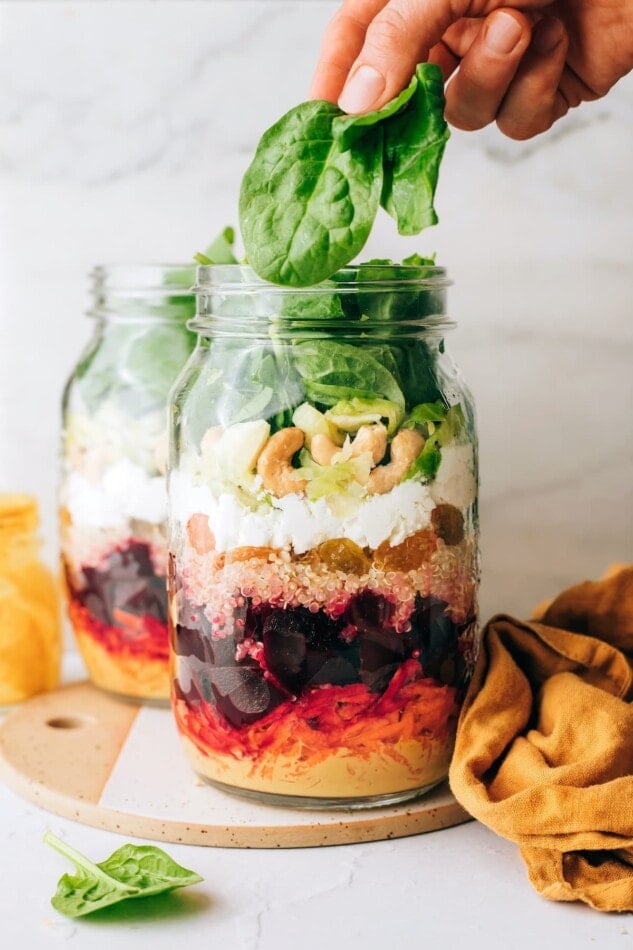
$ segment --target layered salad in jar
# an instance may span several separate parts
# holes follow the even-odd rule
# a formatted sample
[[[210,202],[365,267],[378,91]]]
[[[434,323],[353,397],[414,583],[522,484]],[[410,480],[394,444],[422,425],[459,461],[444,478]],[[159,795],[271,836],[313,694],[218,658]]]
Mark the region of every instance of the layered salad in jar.
[[[124,285],[129,275],[97,270],[96,280],[101,282],[96,313],[99,323],[97,333],[66,387],[63,410],[62,473],[59,496],[61,546],[69,620],[91,679],[96,685],[111,692],[134,699],[167,701],[169,696],[169,648],[166,583],[167,561],[166,529],[167,507],[165,476],[167,445],[165,404],[169,388],[193,348],[195,336],[185,327],[194,307],[191,291],[193,268],[135,268],[128,279],[141,282],[141,287]]]
[[[443,354],[444,321],[431,315],[407,332],[384,331],[384,307],[423,315],[442,297],[424,288],[399,299],[397,289],[375,294],[369,285],[362,300],[352,280],[349,293],[331,293],[317,305],[315,296],[296,295],[279,305],[280,313],[339,313],[337,328],[318,320],[259,340],[219,333],[191,359],[172,400],[175,458],[169,476],[170,530],[170,615],[172,643],[172,698],[177,724],[193,767],[204,779],[247,795],[296,804],[361,804],[404,800],[433,786],[447,774],[460,704],[476,654],[477,526],[477,464],[472,407],[468,393]],[[413,277],[427,274],[442,281],[438,268],[415,268]]]

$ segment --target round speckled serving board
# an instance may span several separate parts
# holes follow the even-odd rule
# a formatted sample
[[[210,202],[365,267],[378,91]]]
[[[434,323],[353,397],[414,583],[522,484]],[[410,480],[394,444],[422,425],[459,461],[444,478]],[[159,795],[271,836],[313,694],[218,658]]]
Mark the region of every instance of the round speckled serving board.
[[[206,784],[196,777],[186,760],[169,709],[139,706],[118,701],[87,683],[79,683],[33,698],[8,714],[0,729],[0,776],[16,791],[49,811],[83,823],[137,837],[210,846],[255,848],[323,846],[395,838],[446,828],[470,819],[444,784],[420,799],[406,804],[363,810],[301,810],[262,804],[238,798]]]

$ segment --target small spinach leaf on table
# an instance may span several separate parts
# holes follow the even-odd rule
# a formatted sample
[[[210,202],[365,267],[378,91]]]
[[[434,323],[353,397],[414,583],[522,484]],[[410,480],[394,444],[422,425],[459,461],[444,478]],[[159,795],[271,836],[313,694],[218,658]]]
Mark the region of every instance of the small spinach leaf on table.
[[[80,917],[130,898],[155,895],[203,881],[202,876],[179,865],[163,851],[155,846],[127,844],[117,850],[103,862],[93,863],[83,855],[48,831],[43,840],[75,864],[76,874],[64,874],[59,880],[57,890],[50,903],[60,912],[71,917]]]

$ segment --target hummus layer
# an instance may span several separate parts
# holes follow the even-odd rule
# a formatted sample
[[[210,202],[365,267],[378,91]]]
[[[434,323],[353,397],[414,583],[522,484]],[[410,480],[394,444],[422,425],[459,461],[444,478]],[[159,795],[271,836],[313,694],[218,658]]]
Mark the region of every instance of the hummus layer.
[[[278,795],[329,799],[334,798],[355,800],[389,795],[407,791],[424,790],[438,783],[447,775],[453,747],[453,739],[403,740],[389,746],[378,746],[375,751],[361,757],[346,749],[334,751],[322,761],[309,765],[295,758],[275,753],[262,757],[255,763],[249,759],[241,759],[215,752],[208,755],[202,755],[190,740],[183,736],[185,751],[194,770],[203,778],[240,789]]]
[[[99,687],[108,691],[132,698],[168,701],[169,697],[169,669],[167,660],[143,657],[131,654],[114,654],[105,649],[88,631],[75,624],[74,631],[77,643],[92,682]]]

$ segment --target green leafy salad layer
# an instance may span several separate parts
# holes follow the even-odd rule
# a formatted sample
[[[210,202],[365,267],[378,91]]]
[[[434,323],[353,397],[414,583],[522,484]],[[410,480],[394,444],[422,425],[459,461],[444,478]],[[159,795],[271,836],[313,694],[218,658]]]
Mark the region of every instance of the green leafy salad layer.
[[[305,433],[304,449],[293,460],[300,475],[308,480],[308,497],[318,497],[324,490],[345,490],[355,476],[362,479],[358,461],[344,448],[363,426],[383,424],[390,442],[401,429],[417,429],[425,444],[404,478],[431,480],[439,468],[442,447],[459,437],[466,423],[461,406],[449,406],[436,364],[437,351],[444,350],[440,331],[431,325],[425,338],[405,325],[443,314],[443,282],[424,280],[439,274],[433,258],[413,255],[399,264],[382,259],[346,266],[363,247],[381,205],[395,220],[401,235],[415,234],[438,220],[433,205],[440,163],[449,133],[444,117],[443,75],[435,64],[420,64],[406,89],[382,109],[363,116],[346,115],[328,101],[302,102],[265,132],[242,182],[239,205],[241,230],[248,265],[264,280],[293,290],[269,299],[263,309],[269,313],[260,335],[236,332],[213,338],[211,353],[191,368],[188,419],[201,441],[210,423],[230,434],[210,455],[222,457],[237,438],[252,439],[252,457],[269,435],[293,425]],[[342,448],[333,466],[318,466],[310,456],[310,440],[315,433],[327,434]],[[227,301],[239,318],[257,320],[262,302],[245,291],[238,303]],[[236,263],[231,232],[214,256],[196,255],[199,263]]]

